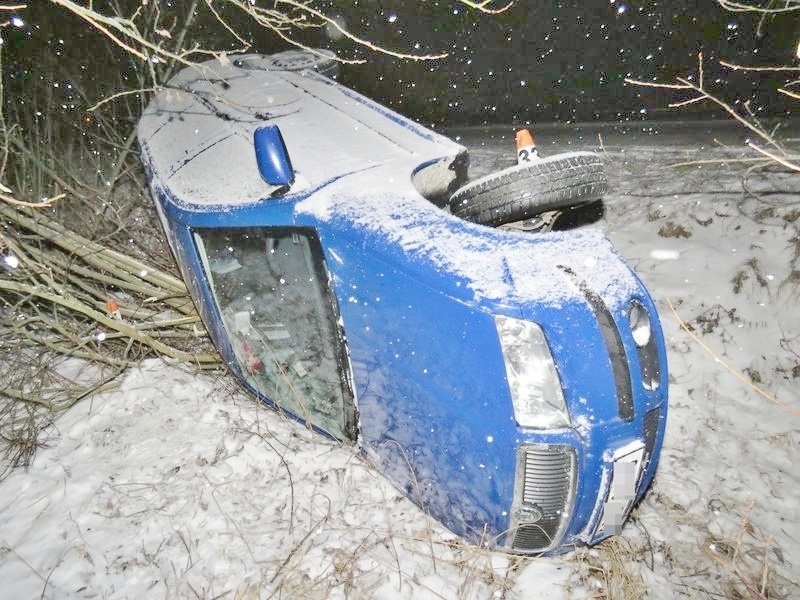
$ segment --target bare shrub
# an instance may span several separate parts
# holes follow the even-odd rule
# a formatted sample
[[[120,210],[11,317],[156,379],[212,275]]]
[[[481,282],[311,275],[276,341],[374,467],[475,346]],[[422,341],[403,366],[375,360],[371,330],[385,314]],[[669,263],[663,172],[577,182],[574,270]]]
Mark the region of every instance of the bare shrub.
[[[774,123],[762,117],[753,107],[749,98],[724,96],[721,87],[716,90],[714,82],[707,81],[703,53],[698,53],[696,71],[689,76],[676,76],[673,82],[649,81],[626,77],[625,82],[631,85],[675,92],[678,99],[669,104],[670,108],[679,109],[702,103],[712,105],[737,122],[752,136],[745,142],[759,160],[755,164],[759,166],[776,165],[795,172],[800,171],[800,157],[788,137],[784,135],[780,122]],[[724,82],[732,78],[747,78],[753,82],[753,87],[766,87],[772,91],[776,105],[780,104],[779,100],[787,100],[792,104],[800,100],[800,67],[796,67],[796,60],[800,58],[800,40],[796,44],[795,56],[787,56],[784,64],[775,65],[745,64],[725,59],[718,60],[717,64],[722,70]],[[716,0],[723,10],[756,20],[755,36],[761,39],[765,30],[779,21],[796,17],[800,9],[800,2],[789,0],[782,2],[751,0],[736,2],[729,0]]]

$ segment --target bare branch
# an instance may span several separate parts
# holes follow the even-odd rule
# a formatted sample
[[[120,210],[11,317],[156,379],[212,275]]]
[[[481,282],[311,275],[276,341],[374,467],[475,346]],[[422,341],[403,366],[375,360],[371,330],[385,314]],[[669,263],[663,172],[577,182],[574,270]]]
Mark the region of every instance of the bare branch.
[[[483,0],[478,2],[474,2],[470,0],[457,0],[462,4],[472,9],[488,14],[500,14],[510,9],[514,4],[514,0],[511,0],[500,8],[495,9],[490,7],[494,0]]]
[[[306,28],[327,26],[332,28],[344,37],[363,47],[367,48],[375,52],[402,59],[420,61],[432,60],[445,58],[448,53],[428,54],[419,54],[398,52],[376,44],[364,38],[354,34],[336,19],[302,2],[294,0],[280,0],[280,4],[299,10],[300,16],[293,18],[282,12],[266,9],[250,3],[245,0],[222,0],[247,14],[258,24],[276,33],[280,38],[296,47],[314,52],[314,50],[292,38],[287,31],[287,25]]]
[[[157,339],[142,332],[136,327],[107,315],[71,295],[64,294],[38,286],[8,280],[0,279],[0,290],[21,294],[54,304],[83,315],[94,321],[100,326],[119,333],[126,337],[148,346],[160,354],[179,360],[195,363],[219,363],[219,357],[212,354],[202,354],[189,352],[177,349]]]
[[[230,25],[227,22],[221,14],[216,9],[213,5],[213,0],[205,0],[206,4],[216,19],[244,48],[249,46],[248,42]]]
[[[779,88],[777,91],[791,98],[796,100],[800,100],[800,94],[796,93],[797,92],[792,92],[783,88]]]
[[[717,0],[717,3],[724,9],[730,12],[739,13],[749,12],[763,14],[773,14],[793,12],[800,10],[800,3],[795,0],[785,0],[785,6],[777,8],[770,6],[764,7],[749,3],[734,2],[729,0]]]
[[[793,162],[791,162],[749,141],[745,144],[760,154],[761,154],[789,169],[795,171],[800,172],[800,164]]]
[[[758,122],[751,112],[745,117],[735,110],[729,103],[706,90],[703,81],[703,60],[702,53],[698,53],[698,71],[699,75],[697,83],[691,81],[687,78],[676,77],[677,84],[665,84],[629,78],[623,80],[628,84],[659,89],[668,89],[683,92],[691,92],[695,94],[690,98],[669,104],[670,107],[677,108],[704,101],[708,101],[716,105],[744,127],[756,135],[768,145],[773,147],[780,155],[787,156],[786,152],[777,141],[772,133],[765,130]],[[748,146],[765,156],[769,156],[775,153],[768,153],[760,147],[748,142]],[[785,158],[781,161],[775,161],[791,168],[791,162],[784,164]],[[792,98],[797,95],[783,91]]]
[[[128,90],[116,93],[106,97],[96,103],[85,110],[88,112],[92,112],[104,105],[115,100],[126,96],[147,93],[157,93],[162,88],[156,87],[151,87],[149,88],[140,88],[133,90]]]
[[[130,29],[126,27],[129,23],[132,29],[133,24],[129,21],[114,17],[108,17],[96,12],[90,8],[83,7],[69,0],[50,0],[54,4],[59,5],[73,13],[97,29],[113,42],[130,54],[144,61],[149,60],[149,57],[137,49],[129,45],[121,38],[110,30],[109,27],[121,32],[124,36],[131,37]]]
[[[707,99],[721,108],[733,118],[752,132],[777,149],[781,150],[772,136],[756,125],[752,123],[735,111],[732,106],[721,99],[709,93],[705,90],[683,78],[677,78],[678,81],[688,86],[702,96],[703,99]]]
[[[22,206],[32,208],[45,208],[53,205],[53,203],[66,197],[66,194],[62,193],[50,198],[46,198],[40,201],[27,201],[19,200],[12,195],[0,192],[0,200],[8,204],[16,206]]]
[[[718,61],[720,65],[735,71],[769,72],[800,72],[800,67],[778,66],[747,66],[729,62],[722,59]]]
[[[249,45],[245,38],[231,23],[220,8],[227,6],[246,14],[255,24],[272,32],[280,38],[293,46],[310,51],[315,51],[295,38],[294,33],[299,30],[326,27],[363,48],[404,60],[423,61],[447,58],[447,52],[428,53],[403,52],[380,45],[354,33],[335,18],[301,0],[278,0],[270,8],[245,0],[202,0],[222,27],[242,45],[241,51],[248,49]],[[66,9],[92,26],[123,50],[143,61],[150,63],[162,61],[173,61],[187,65],[192,64],[192,55],[220,55],[220,50],[203,48],[198,45],[187,48],[182,48],[183,36],[167,47],[166,41],[172,42],[173,36],[169,28],[159,25],[157,3],[155,22],[149,34],[144,33],[137,23],[144,5],[139,5],[132,15],[127,17],[106,14],[97,9],[92,2],[84,4],[74,0],[49,0],[52,4]],[[497,8],[493,7],[495,0],[457,0],[471,10],[493,15],[503,13],[515,5],[513,0],[508,1]],[[365,60],[336,58],[344,63],[361,63]]]
[[[195,53],[195,49],[185,50],[178,54],[170,51],[146,38],[139,30],[134,21],[135,14],[132,18],[113,17],[102,14],[93,9],[91,4],[87,7],[82,6],[71,0],[50,0],[50,2],[71,12],[97,29],[115,44],[130,54],[144,61],[157,61],[161,59],[171,59],[188,66],[192,64],[188,57]],[[125,39],[135,42],[140,45],[142,49],[136,48]],[[146,54],[143,49],[151,50],[152,54]]]
[[[667,84],[642,80],[626,77],[624,80],[625,83],[641,87],[645,87],[659,89],[666,89],[682,91],[690,89],[692,87],[681,84]]]

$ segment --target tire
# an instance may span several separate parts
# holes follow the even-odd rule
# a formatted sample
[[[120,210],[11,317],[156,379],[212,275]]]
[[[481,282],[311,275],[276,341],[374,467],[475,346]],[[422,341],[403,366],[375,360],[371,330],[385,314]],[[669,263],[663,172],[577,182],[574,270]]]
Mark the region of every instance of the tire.
[[[607,180],[600,155],[592,152],[576,152],[550,156],[532,163],[516,166],[482,177],[459,189],[451,197],[449,202],[451,213],[470,221],[491,226],[495,226],[531,218],[544,212],[575,207],[598,200],[607,191]]]

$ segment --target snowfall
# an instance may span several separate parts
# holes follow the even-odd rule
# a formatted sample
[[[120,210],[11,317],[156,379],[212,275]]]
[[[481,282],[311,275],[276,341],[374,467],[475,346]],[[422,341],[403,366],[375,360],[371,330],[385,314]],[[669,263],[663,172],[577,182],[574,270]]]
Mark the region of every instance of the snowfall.
[[[536,129],[541,154],[590,149],[603,154],[610,183],[603,218],[592,226],[603,230],[647,285],[657,304],[667,340],[670,375],[670,411],[656,480],[618,537],[556,557],[524,558],[470,546],[411,504],[357,450],[319,436],[252,399],[226,374],[208,375],[152,358],[124,375],[115,390],[83,400],[57,419],[28,468],[16,470],[0,483],[0,596],[7,598],[611,598],[800,598],[800,392],[800,195],[800,175],[748,170],[745,132],[728,123],[548,125]],[[470,149],[474,177],[508,166],[515,157],[510,127],[447,131]]]

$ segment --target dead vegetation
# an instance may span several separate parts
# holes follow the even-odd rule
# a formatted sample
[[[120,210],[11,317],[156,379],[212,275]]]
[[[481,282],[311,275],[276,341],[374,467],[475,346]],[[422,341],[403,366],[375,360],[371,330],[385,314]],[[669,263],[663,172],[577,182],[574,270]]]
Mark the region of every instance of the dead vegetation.
[[[572,596],[599,600],[634,600],[652,597],[655,590],[661,590],[655,597],[667,597],[666,590],[671,589],[670,597],[703,598],[723,597],[741,600],[791,599],[796,589],[796,583],[779,574],[777,567],[787,568],[786,557],[771,535],[760,530],[752,519],[753,502],[740,514],[713,500],[709,508],[714,519],[705,523],[700,522],[683,507],[672,507],[683,513],[667,508],[673,527],[704,532],[701,537],[676,538],[671,541],[653,539],[635,511],[625,533],[621,536],[607,539],[595,548],[577,550],[571,574]]]
[[[56,414],[84,399],[115,385],[120,374],[146,357],[161,356],[203,367],[217,367],[220,361],[207,337],[159,230],[133,144],[133,127],[142,100],[132,97],[115,105],[115,110],[84,115],[79,108],[93,92],[81,86],[77,73],[65,72],[63,80],[20,78],[1,88],[0,180],[18,193],[0,203],[0,411],[0,479],[16,466],[27,465]],[[57,64],[49,64],[46,53],[41,61],[43,71]],[[10,102],[22,96],[24,104]]]
[[[17,465],[26,465],[42,440],[37,439],[54,415],[79,401],[114,385],[119,375],[148,356],[158,355],[204,368],[215,368],[221,364],[205,333],[182,281],[165,271],[100,244],[67,229],[42,210],[0,205],[0,219],[5,225],[0,237],[6,257],[14,257],[13,265],[5,264],[0,282],[0,350],[4,358],[0,366],[0,427],[2,434],[2,474]]]

